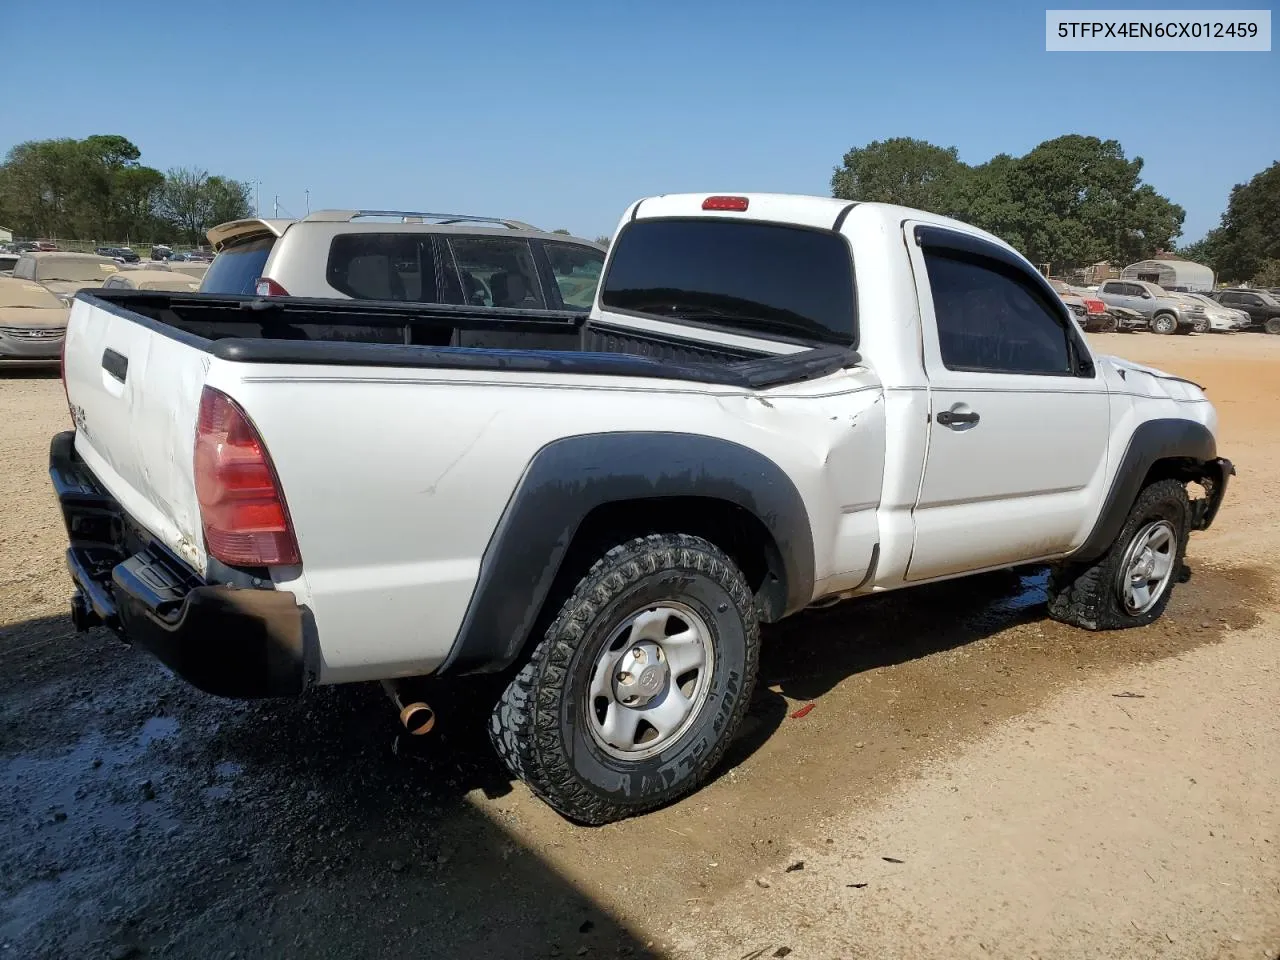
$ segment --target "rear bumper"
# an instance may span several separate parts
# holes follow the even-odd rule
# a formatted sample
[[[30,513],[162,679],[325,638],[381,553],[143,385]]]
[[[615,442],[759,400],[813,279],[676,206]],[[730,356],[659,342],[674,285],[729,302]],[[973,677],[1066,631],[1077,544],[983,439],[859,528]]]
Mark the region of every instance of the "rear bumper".
[[[77,590],[72,599],[72,618],[77,631],[105,624],[127,641],[148,651],[185,680],[211,694],[241,699],[301,694],[308,682],[304,613],[290,592],[207,584],[195,571],[144,532],[108,493],[74,451],[74,431],[55,435],[50,450],[50,475],[61,506],[70,542],[66,563]]]

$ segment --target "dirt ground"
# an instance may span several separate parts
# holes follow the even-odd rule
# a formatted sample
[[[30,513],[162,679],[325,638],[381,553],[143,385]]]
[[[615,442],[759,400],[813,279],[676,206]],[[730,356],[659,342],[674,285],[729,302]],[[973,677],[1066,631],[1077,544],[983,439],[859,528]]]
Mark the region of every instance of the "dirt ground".
[[[376,686],[321,690],[298,701],[244,704],[203,696],[102,631],[76,636],[65,614],[70,585],[61,563],[64,536],[45,472],[48,438],[70,424],[57,376],[0,375],[0,957],[636,957],[715,958],[1059,957],[1278,958],[1280,950],[1280,661],[1276,576],[1280,569],[1280,338],[1240,334],[1183,338],[1100,334],[1093,345],[1204,383],[1221,414],[1220,448],[1240,469],[1214,530],[1191,538],[1191,575],[1156,626],[1100,636],[1065,628],[1044,619],[1043,570],[989,576],[852,603],[795,618],[766,633],[761,685],[744,730],[715,782],[684,802],[646,817],[594,830],[567,825],[502,774],[479,730],[488,689],[480,683],[436,696],[441,735],[408,743]]]

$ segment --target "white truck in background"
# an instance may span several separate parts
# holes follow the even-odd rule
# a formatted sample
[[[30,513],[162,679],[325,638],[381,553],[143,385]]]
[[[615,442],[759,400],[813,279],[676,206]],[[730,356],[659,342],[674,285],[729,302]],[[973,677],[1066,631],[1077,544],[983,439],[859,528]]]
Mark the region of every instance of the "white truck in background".
[[[501,671],[509,682],[492,712],[492,743],[512,771],[558,811],[579,822],[602,823],[654,808],[697,788],[716,766],[747,708],[756,676],[761,626],[830,599],[856,597],[1026,563],[1052,563],[1049,615],[1090,630],[1138,626],[1160,617],[1179,578],[1189,534],[1212,523],[1234,468],[1217,454],[1215,410],[1196,383],[1119,359],[1095,356],[1050,285],[1010,246],[968,225],[906,208],[796,195],[665,195],[635,202],[620,220],[590,315],[475,307],[201,294],[85,291],[74,301],[62,373],[75,429],[53,438],[50,469],[68,528],[76,626],[108,625],[205,691],[234,697],[295,695],[314,685],[418,677]]]

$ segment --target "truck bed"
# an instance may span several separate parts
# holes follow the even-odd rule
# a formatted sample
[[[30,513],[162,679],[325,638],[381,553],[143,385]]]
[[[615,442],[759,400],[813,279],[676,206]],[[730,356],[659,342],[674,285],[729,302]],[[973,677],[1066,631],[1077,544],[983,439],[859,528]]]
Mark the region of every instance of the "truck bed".
[[[859,361],[849,348],[826,345],[783,355],[736,350],[592,321],[583,313],[387,302],[95,290],[81,292],[77,298],[225,360],[240,362],[473,369],[631,376],[693,381],[758,389],[820,377]]]

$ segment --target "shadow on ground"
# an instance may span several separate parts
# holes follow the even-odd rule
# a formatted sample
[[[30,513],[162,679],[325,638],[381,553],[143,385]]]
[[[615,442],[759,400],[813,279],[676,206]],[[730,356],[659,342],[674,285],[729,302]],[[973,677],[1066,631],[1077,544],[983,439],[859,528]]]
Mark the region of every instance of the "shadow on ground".
[[[0,628],[0,901],[0,957],[161,955],[177,957],[341,957],[401,954],[418,957],[651,956],[651,947],[516,839],[499,804],[477,808],[468,798],[510,792],[511,783],[488,747],[483,724],[496,690],[493,681],[469,682],[431,693],[441,721],[436,737],[408,738],[376,685],[322,689],[295,701],[237,703],[199,694],[102,631],[76,636],[58,616]],[[851,676],[963,646],[1044,617],[1043,569],[972,578],[802,615],[767,630],[761,682],[746,726],[723,769],[736,766],[768,740],[787,714],[787,698],[812,700]],[[1142,650],[1159,657],[1207,640],[1217,629],[1179,639],[1151,633]],[[1228,590],[1213,626],[1246,616],[1245,606]],[[1184,589],[1182,618],[1206,616],[1203,596]],[[1242,596],[1262,590],[1248,575],[1234,589]],[[625,835],[643,835],[642,822]]]

